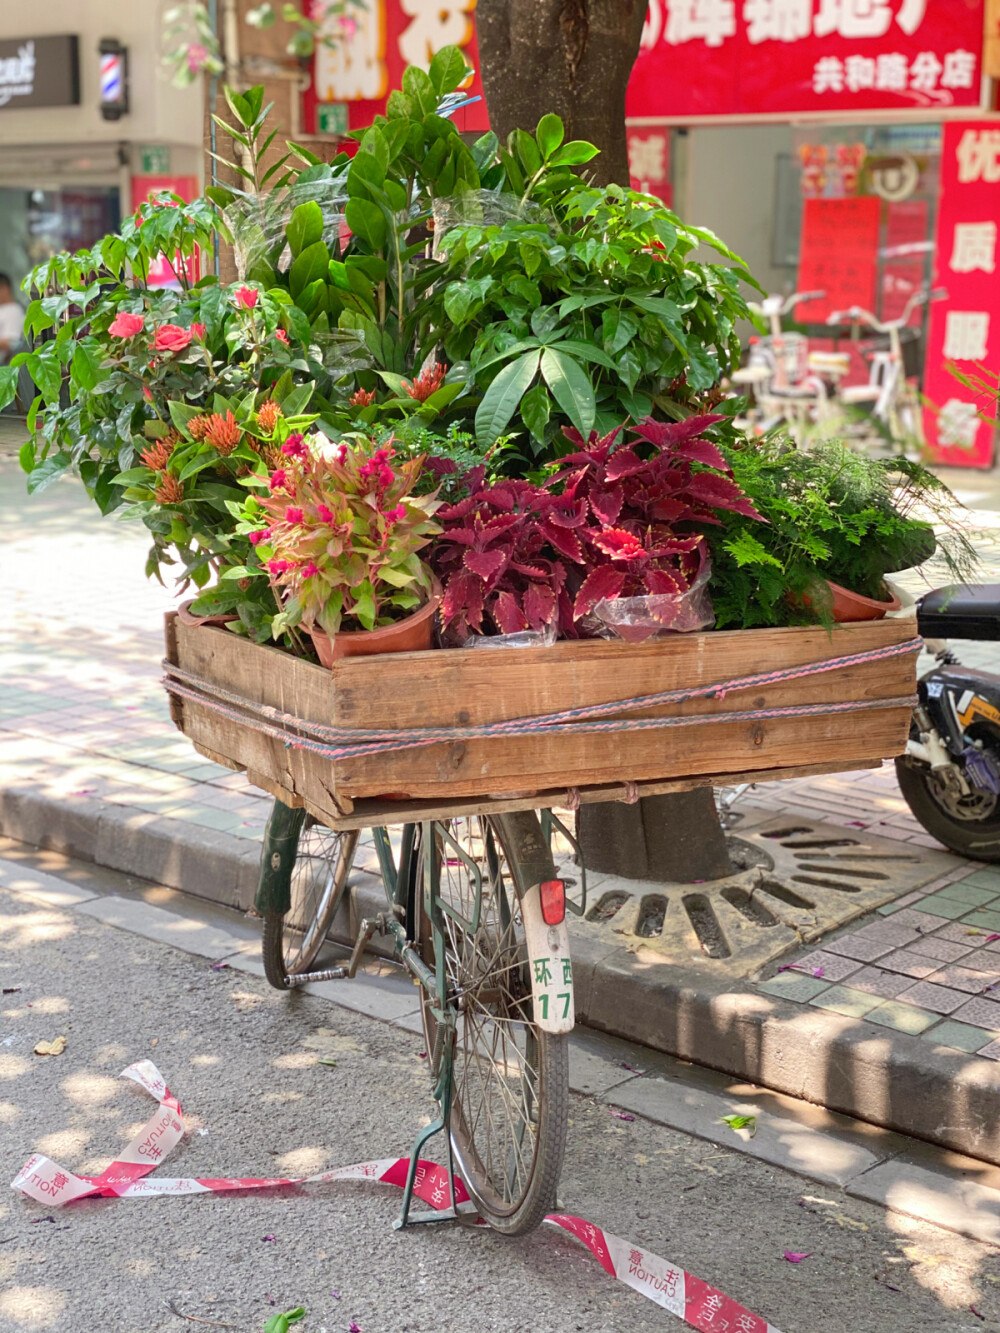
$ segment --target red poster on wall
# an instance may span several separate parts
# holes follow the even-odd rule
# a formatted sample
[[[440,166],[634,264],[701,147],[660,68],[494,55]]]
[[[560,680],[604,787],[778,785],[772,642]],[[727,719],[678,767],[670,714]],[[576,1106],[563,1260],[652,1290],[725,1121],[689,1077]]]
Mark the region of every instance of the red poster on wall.
[[[628,90],[627,115],[635,124],[647,117],[685,122],[704,117],[742,117],[769,114],[801,114],[888,109],[927,114],[949,107],[974,107],[980,104],[984,21],[982,0],[651,0],[641,48]]]
[[[192,202],[200,194],[198,179],[194,176],[152,175],[133,175],[131,179],[131,206],[133,212],[143,203],[160,192],[167,191],[179,196],[186,202]],[[147,277],[147,285],[153,287],[181,287],[178,272],[165,255],[161,255],[150,267]],[[200,275],[200,258],[197,254],[187,261],[186,274],[188,281],[196,281]],[[174,262],[178,267],[184,262],[178,254]]]
[[[995,398],[981,403],[949,373],[949,364],[969,374],[981,366],[995,373],[1000,369],[1000,275],[997,268],[997,199],[1000,182],[1000,129],[981,122],[953,122],[945,125],[941,156],[941,182],[936,245],[936,285],[948,295],[931,305],[924,392],[931,405],[925,411],[925,430],[934,460],[958,466],[987,467],[993,463],[995,427],[979,418],[978,411],[996,412]]]
[[[627,130],[627,144],[631,187],[639,192],[653,195],[659,199],[669,208],[673,206],[673,195],[670,171],[670,130],[665,128],[631,129]]]
[[[428,66],[433,55],[446,45],[459,45],[476,74],[465,91],[480,100],[455,112],[452,118],[459,131],[486,131],[488,120],[478,68],[479,59],[474,20],[475,0],[365,0],[365,4],[349,7],[344,17],[330,16],[322,20],[331,42],[317,42],[311,83],[303,97],[303,121],[306,132],[340,134],[370,125],[375,115],[384,114],[388,94],[401,86],[402,74],[407,65]]]
[[[880,211],[880,200],[874,196],[853,196],[839,199],[808,198],[804,202],[797,287],[799,291],[823,291],[824,297],[799,303],[795,318],[804,323],[825,322],[829,315],[855,305],[873,311],[875,303]]]

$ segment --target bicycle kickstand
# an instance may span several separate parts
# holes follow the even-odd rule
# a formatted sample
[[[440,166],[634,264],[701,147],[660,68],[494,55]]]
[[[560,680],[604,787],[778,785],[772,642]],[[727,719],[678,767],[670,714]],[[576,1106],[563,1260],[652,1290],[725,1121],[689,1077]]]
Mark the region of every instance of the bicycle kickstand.
[[[433,1093],[440,1107],[440,1114],[434,1121],[419,1132],[411,1152],[400,1216],[393,1224],[395,1230],[418,1224],[438,1223],[462,1220],[457,1205],[456,1178],[453,1150],[448,1126],[452,1086],[452,1050],[454,1033],[448,1022],[439,1025],[436,1046],[441,1047],[440,1073]],[[411,1215],[410,1209],[418,1177],[422,1178],[425,1168],[421,1158],[421,1151],[430,1138],[441,1132],[445,1133],[447,1148],[447,1172],[449,1192],[449,1207],[432,1209]]]

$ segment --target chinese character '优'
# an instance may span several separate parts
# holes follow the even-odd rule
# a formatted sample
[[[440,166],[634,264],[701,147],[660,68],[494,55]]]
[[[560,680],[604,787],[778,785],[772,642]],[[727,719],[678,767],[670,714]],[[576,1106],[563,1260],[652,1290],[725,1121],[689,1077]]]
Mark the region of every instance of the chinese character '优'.
[[[969,128],[963,133],[956,150],[959,182],[964,184],[980,180],[990,183],[1000,182],[1000,129],[977,130]]]

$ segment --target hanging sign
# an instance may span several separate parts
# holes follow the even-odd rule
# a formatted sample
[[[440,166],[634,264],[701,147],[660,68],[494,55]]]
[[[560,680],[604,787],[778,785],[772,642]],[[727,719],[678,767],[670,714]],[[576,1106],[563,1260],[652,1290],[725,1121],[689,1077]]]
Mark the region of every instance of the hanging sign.
[[[362,6],[352,6],[346,15],[325,17],[316,46],[311,83],[303,97],[303,121],[307,133],[327,132],[340,133],[370,125],[375,115],[385,114],[388,92],[400,88],[404,69],[410,64],[427,68],[434,54],[449,44],[460,47],[476,73],[466,91],[481,100],[454,113],[453,120],[459,131],[485,131],[489,125],[478,68],[478,52],[474,21],[475,0],[369,0]]]
[[[52,35],[20,38],[7,38],[0,40],[0,109],[10,109],[69,106],[80,104],[79,45],[77,35]]]
[[[848,113],[879,109],[910,111],[926,119],[956,107],[980,106],[985,0],[774,0],[651,0],[640,51],[628,89],[627,115],[633,123],[655,118],[685,122],[714,117],[737,119],[771,115]]]
[[[993,463],[994,427],[979,417],[979,409],[995,415],[995,395],[982,403],[949,373],[949,364],[968,374],[981,368],[994,374],[1000,369],[1000,273],[997,262],[997,198],[1000,191],[1000,129],[983,122],[953,122],[945,126],[941,154],[941,180],[936,243],[936,286],[948,295],[931,305],[924,389],[928,403],[923,424],[935,461],[959,466],[988,467]]]

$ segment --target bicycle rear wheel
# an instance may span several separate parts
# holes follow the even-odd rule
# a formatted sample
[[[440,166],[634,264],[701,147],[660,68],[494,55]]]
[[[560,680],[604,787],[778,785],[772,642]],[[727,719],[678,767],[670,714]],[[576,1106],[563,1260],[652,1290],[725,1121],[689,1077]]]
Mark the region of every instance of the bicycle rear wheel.
[[[533,811],[503,815],[457,819],[435,824],[433,851],[441,901],[472,922],[478,875],[482,882],[482,910],[475,932],[443,912],[444,962],[450,1001],[458,1008],[449,1130],[455,1156],[469,1192],[484,1218],[497,1230],[513,1236],[533,1230],[554,1207],[566,1140],[568,1105],[568,1045],[566,1036],[544,1032],[534,1023],[530,975],[520,902],[529,888],[555,876],[550,850]],[[414,935],[417,949],[428,966],[435,966],[435,948],[424,885],[428,862],[423,854],[417,856]],[[436,1053],[438,1026],[429,995],[420,992],[428,1053]]]
[[[289,989],[292,979],[309,973],[323,945],[346,888],[358,838],[357,832],[336,833],[300,810],[291,810],[276,801],[266,830],[262,858],[262,877],[268,880],[262,939],[262,960],[267,981],[277,989]],[[274,910],[272,904],[283,901],[288,904],[285,911]]]

